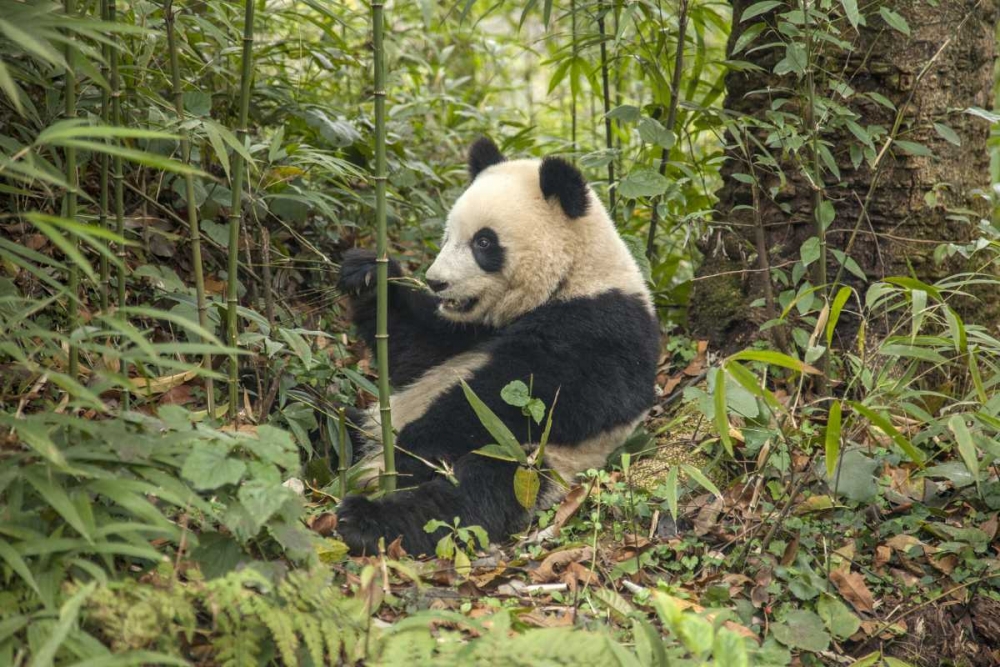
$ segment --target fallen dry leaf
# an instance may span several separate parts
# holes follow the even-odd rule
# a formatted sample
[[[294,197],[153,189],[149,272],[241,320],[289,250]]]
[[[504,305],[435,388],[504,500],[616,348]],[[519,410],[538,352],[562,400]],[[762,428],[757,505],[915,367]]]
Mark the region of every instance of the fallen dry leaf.
[[[599,578],[596,572],[578,562],[573,562],[568,564],[560,579],[569,586],[568,587],[571,592],[575,592],[580,585],[587,586],[598,583]]]
[[[846,600],[859,612],[872,612],[874,604],[873,595],[865,583],[863,574],[842,570],[833,570],[830,574],[830,579],[842,596]]]
[[[565,569],[570,563],[583,562],[589,561],[593,556],[593,549],[589,547],[578,547],[549,554],[537,568],[531,572],[531,578],[534,583],[550,583],[560,581],[560,571]]]
[[[310,529],[322,536],[326,537],[332,535],[337,526],[337,514],[327,512],[313,517],[307,524]]]
[[[393,560],[400,560],[408,554],[402,546],[402,536],[399,536],[389,544],[386,551],[388,557]]]
[[[560,529],[578,510],[588,495],[590,490],[591,486],[576,485],[571,489],[560,503],[557,509],[551,526],[554,530],[553,537],[558,536]]]
[[[892,551],[891,547],[884,545],[876,546],[875,556],[873,562],[873,566],[877,569],[882,567],[888,563],[891,558]]]

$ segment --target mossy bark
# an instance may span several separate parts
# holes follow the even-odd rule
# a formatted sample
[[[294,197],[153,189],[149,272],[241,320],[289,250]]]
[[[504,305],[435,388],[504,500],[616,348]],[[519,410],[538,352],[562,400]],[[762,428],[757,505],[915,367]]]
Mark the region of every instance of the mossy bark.
[[[908,37],[888,27],[875,10],[855,38],[852,52],[826,50],[819,64],[823,72],[845,73],[854,91],[879,93],[904,110],[899,139],[923,144],[934,152],[932,157],[911,156],[893,146],[882,159],[876,174],[867,162],[853,169],[849,146],[859,141],[846,131],[824,131],[822,139],[829,142],[841,173],[840,183],[828,176],[824,195],[835,205],[836,217],[827,234],[830,249],[847,250],[871,281],[894,275],[914,275],[929,282],[974,266],[959,259],[935,264],[932,251],[939,243],[963,243],[973,238],[978,221],[989,213],[985,194],[989,187],[988,123],[961,111],[972,106],[991,108],[999,0],[941,0],[938,7],[912,0],[894,0],[884,3],[906,18],[912,34]],[[690,315],[693,332],[724,348],[739,347],[756,337],[766,309],[750,309],[749,304],[764,295],[764,275],[754,241],[756,227],[751,186],[731,177],[748,171],[734,150],[723,170],[724,182],[714,216],[720,223],[699,245],[705,257],[694,286]],[[762,193],[778,187],[775,197],[760,197],[759,221],[763,223],[770,267],[786,268],[799,257],[801,244],[814,235],[813,189],[792,161],[781,165],[789,180],[782,185],[775,176],[761,178]],[[770,110],[770,97],[787,97],[799,85],[793,74],[781,77],[771,73],[785,51],[770,49],[736,55],[761,67],[761,71],[729,73],[725,108],[735,114],[761,117]],[[860,115],[860,123],[893,128],[897,112],[858,95],[840,101]],[[1000,313],[1000,294],[983,294],[974,312],[978,323],[996,322]],[[733,0],[733,28],[729,44],[730,53],[743,31],[756,22],[738,20],[754,0]],[[935,121],[950,126],[962,140],[960,148],[945,140],[934,129]],[[863,288],[861,281],[844,272],[842,282]],[[830,258],[831,281],[840,267]],[[866,213],[863,207],[874,179]],[[919,74],[932,62],[922,79]],[[772,90],[772,96],[757,93]]]

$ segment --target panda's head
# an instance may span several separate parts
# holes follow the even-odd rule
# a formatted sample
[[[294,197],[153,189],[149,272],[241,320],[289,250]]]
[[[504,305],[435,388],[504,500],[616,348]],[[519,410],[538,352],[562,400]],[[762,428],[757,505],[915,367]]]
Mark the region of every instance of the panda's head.
[[[493,142],[483,137],[471,146],[468,162],[471,184],[457,200],[448,217],[440,253],[427,272],[427,282],[440,298],[440,313],[450,320],[501,326],[553,299],[587,296],[612,289],[639,295],[648,302],[648,294],[638,269],[602,205],[577,168],[559,157],[507,161]]]

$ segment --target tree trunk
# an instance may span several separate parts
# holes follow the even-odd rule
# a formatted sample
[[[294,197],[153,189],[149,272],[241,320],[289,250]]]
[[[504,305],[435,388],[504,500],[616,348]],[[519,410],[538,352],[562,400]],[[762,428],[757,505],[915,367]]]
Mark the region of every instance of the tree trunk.
[[[933,252],[940,243],[969,243],[988,210],[990,159],[986,148],[990,130],[988,122],[962,112],[969,107],[991,108],[998,0],[940,0],[937,7],[919,0],[893,0],[883,4],[905,18],[911,32],[909,37],[888,25],[876,8],[868,8],[867,25],[856,31],[842,19],[841,37],[853,43],[850,52],[826,44],[818,59],[816,91],[858,114],[857,124],[884,128],[857,169],[851,157],[863,143],[843,125],[825,125],[826,112],[820,108],[820,138],[829,148],[841,174],[825,169],[822,197],[834,205],[835,217],[826,234],[830,250],[846,251],[871,282],[888,276],[911,275],[929,282],[976,266],[958,255],[937,263]],[[751,141],[744,154],[731,132],[729,158],[723,170],[724,183],[715,212],[717,225],[699,245],[705,257],[695,281],[690,312],[692,331],[727,350],[745,344],[757,335],[760,323],[774,316],[774,308],[751,308],[751,302],[768,296],[768,274],[789,269],[799,257],[803,242],[817,234],[813,215],[817,195],[802,167],[780,148],[769,147],[788,180],[782,182],[775,169],[750,172],[747,154],[758,162],[763,151]],[[774,75],[775,66],[785,55],[784,49],[751,49],[732,55],[761,67],[761,71],[729,72],[725,108],[736,115],[765,119],[777,97],[790,100],[780,110],[808,118],[808,103],[796,74]],[[774,13],[744,22],[739,19],[756,0],[733,0],[733,27],[728,49],[731,54],[743,32],[762,19],[774,26]],[[865,282],[844,270],[831,254],[828,279],[862,288]],[[995,294],[977,306],[976,322],[997,321],[1000,301]],[[923,156],[921,148],[888,140],[895,125],[899,141],[923,144],[934,156]],[[902,114],[877,102],[863,94],[872,92],[889,99]],[[850,85],[845,95],[831,91],[830,84],[839,81]],[[947,130],[935,129],[935,122],[949,126],[961,142],[960,148]],[[742,173],[757,179],[756,187],[732,175]],[[758,36],[755,46],[775,41],[766,34]],[[753,135],[763,143],[764,132]]]

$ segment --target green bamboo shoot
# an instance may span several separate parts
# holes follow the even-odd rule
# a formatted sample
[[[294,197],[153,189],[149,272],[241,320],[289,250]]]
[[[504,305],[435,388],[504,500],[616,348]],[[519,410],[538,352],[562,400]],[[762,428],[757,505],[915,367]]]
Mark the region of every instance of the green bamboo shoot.
[[[381,0],[375,0],[372,4],[374,75],[375,135],[375,165],[377,248],[376,270],[377,286],[376,347],[379,399],[384,460],[384,468],[381,479],[381,488],[386,491],[394,491],[396,486],[395,451],[391,420],[388,353],[388,273],[386,195],[386,156],[385,99],[386,95],[384,37],[384,7]]]
[[[65,159],[66,179],[68,186],[64,196],[65,217],[75,222],[77,215],[77,199],[78,181],[76,149],[70,146],[65,149]],[[75,50],[71,40],[67,40],[65,55],[67,64],[64,95],[65,95],[65,117],[70,120],[77,118],[77,105],[76,76],[74,68]],[[68,262],[69,266],[68,283],[69,297],[69,329],[71,333],[77,328],[80,319],[79,282],[79,268],[75,262]],[[69,348],[69,374],[74,379],[78,378],[79,351],[76,345],[71,342]],[[69,18],[76,12],[75,0],[64,0],[64,11]]]
[[[99,227],[103,230],[108,229],[109,185],[109,157],[107,153],[101,153],[100,158],[99,176],[100,182],[99,205]],[[107,253],[100,256],[100,308],[102,313],[107,313],[110,305],[110,266]],[[111,117],[111,104],[110,91],[105,87],[101,87],[101,117],[103,125],[109,125]],[[111,51],[110,45],[105,43],[102,47],[102,59],[100,68],[103,78],[108,79],[108,63],[110,59]],[[108,0],[100,0],[100,17],[102,21],[108,21]],[[110,254],[111,246],[110,241],[107,241],[107,248]]]
[[[124,204],[124,177],[122,156],[115,154],[112,160],[112,178],[114,182],[114,203],[116,223],[116,232],[122,240],[125,235]],[[119,54],[117,46],[112,46],[110,52],[112,119],[112,124],[118,127],[122,126],[121,85],[119,70]],[[124,243],[118,243],[117,254],[120,259],[117,274],[117,300],[118,316],[125,320],[127,266],[125,261],[126,255]],[[115,0],[108,0],[108,23],[115,23],[117,19],[117,9]],[[131,401],[127,388],[122,394],[122,406],[127,410]],[[121,361],[120,374],[127,379],[129,374],[127,361]]]
[[[199,214],[195,190],[194,175],[190,172],[185,175],[185,195],[191,247],[192,261],[195,277],[196,299],[199,323],[202,328],[208,330],[210,325],[208,315],[203,266]],[[175,13],[173,9],[173,0],[166,0],[164,10],[174,106],[179,121],[184,122],[184,105],[180,74],[179,59],[175,25]],[[205,377],[205,389],[208,414],[214,417],[214,383],[212,377]],[[190,139],[182,127],[180,144],[182,161],[186,164],[190,164],[191,150]],[[206,352],[202,359],[202,365],[207,372],[212,370],[212,355]]]
[[[234,152],[232,163],[232,197],[229,218],[229,237],[227,283],[227,323],[228,341],[231,347],[236,349],[238,340],[237,308],[238,304],[238,261],[242,200],[242,193],[245,164],[241,152]],[[247,132],[248,117],[252,75],[254,0],[245,0],[245,9],[242,52],[242,64],[238,127],[236,131],[237,140],[243,145]],[[229,356],[229,417],[236,422],[239,390],[238,365],[238,358],[235,353]]]

